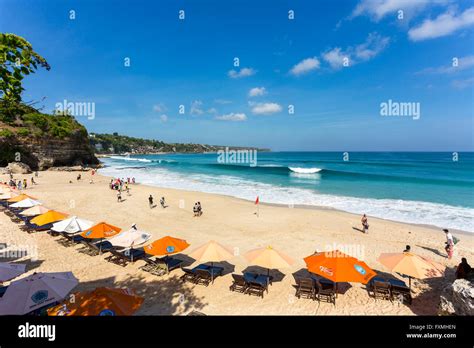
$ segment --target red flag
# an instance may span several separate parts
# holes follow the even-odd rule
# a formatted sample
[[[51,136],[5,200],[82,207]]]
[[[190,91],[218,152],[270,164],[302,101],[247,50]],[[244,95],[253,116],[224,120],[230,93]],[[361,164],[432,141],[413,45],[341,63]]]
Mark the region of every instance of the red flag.
[[[259,196],[257,196],[255,203],[255,204],[259,204]]]

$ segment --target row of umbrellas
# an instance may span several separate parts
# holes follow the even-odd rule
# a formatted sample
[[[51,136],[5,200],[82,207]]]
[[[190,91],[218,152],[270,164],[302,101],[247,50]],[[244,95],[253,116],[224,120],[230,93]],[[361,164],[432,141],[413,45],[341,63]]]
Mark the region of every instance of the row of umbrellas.
[[[12,189],[6,190],[0,187],[0,200],[6,199],[12,208],[24,208],[21,214],[25,216],[36,216],[30,222],[40,226],[53,222],[52,231],[72,234],[80,232],[84,238],[101,239],[106,238],[112,245],[124,247],[131,247],[145,243],[151,238],[151,234],[133,229],[124,232],[118,227],[102,222],[95,225],[90,221],[79,218],[75,216],[69,217],[65,214],[44,207],[35,198],[25,194],[19,194]],[[335,282],[359,282],[365,284],[377,274],[364,262],[338,251],[316,253],[304,258],[308,271],[322,276]],[[423,257],[410,253],[394,253],[392,254],[381,254],[378,261],[394,272],[404,274],[410,277],[410,287],[412,277],[421,279],[442,276],[445,267]],[[11,311],[34,310],[35,305],[30,302],[47,304],[49,294],[56,299],[61,296],[62,292],[40,293],[31,294],[27,291],[34,291],[34,285],[28,290],[23,283],[23,288],[16,285],[11,292],[10,287],[0,303],[0,313]],[[251,264],[267,268],[268,272],[272,269],[279,269],[291,266],[294,262],[289,256],[269,246],[252,250],[243,255]],[[222,262],[235,256],[231,249],[212,240],[191,252],[189,256],[202,263]],[[151,255],[169,255],[179,253],[189,247],[189,243],[182,239],[166,236],[149,244],[144,247],[145,252]],[[97,292],[81,293],[80,296],[95,299],[100,298],[104,304],[109,295],[115,298],[128,298],[125,302],[131,304],[131,308],[141,305],[140,298],[121,289],[100,288]],[[44,281],[50,279],[52,284],[68,284],[66,280],[71,280],[71,275],[61,274],[54,274],[49,278],[34,275],[27,278],[30,285],[39,284],[38,289]],[[70,303],[63,303],[51,310],[51,315],[80,315],[82,309]],[[25,265],[0,264],[0,281],[9,277],[14,278],[25,271],[11,266],[24,266]],[[17,294],[26,294],[27,301],[22,305],[13,303],[19,301],[6,301],[17,287],[21,290]],[[118,307],[109,313],[105,312],[99,315],[115,315],[111,313],[126,313]],[[8,302],[12,302],[11,307],[3,307]]]

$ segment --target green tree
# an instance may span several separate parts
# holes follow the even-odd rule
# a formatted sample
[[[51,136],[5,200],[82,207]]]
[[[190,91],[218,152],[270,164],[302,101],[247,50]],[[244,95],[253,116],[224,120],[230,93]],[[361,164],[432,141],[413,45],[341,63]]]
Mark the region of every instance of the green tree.
[[[22,81],[25,76],[35,72],[39,66],[44,68],[50,71],[50,67],[46,60],[33,50],[32,45],[23,38],[14,34],[6,33],[0,33],[0,91],[2,91],[2,100],[9,105],[18,104],[21,100],[21,93],[23,92]]]

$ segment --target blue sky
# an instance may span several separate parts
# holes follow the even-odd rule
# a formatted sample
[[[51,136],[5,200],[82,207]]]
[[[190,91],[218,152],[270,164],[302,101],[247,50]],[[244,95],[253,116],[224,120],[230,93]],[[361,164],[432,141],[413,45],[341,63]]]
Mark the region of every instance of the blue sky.
[[[91,132],[111,132],[166,141],[268,147],[274,150],[355,151],[473,151],[474,75],[474,5],[471,1],[427,0],[290,1],[204,0],[116,1],[0,0],[0,31],[18,34],[30,41],[36,51],[45,57],[52,67],[50,71],[40,71],[26,78],[24,100],[41,100],[45,111],[51,112],[57,103],[62,101],[95,103],[95,119],[76,116]],[[387,101],[420,103],[420,117],[385,117],[380,115],[380,104]],[[178,19],[179,10],[185,10],[185,20]],[[240,67],[234,67],[234,57],[240,58]],[[179,105],[185,105],[185,114],[179,114]],[[294,105],[294,114],[288,114],[288,105]],[[294,19],[287,18],[290,10],[294,10]],[[130,58],[130,67],[125,67],[125,58]],[[453,58],[457,58],[458,65],[453,68]],[[75,19],[70,19],[71,10],[75,11]]]

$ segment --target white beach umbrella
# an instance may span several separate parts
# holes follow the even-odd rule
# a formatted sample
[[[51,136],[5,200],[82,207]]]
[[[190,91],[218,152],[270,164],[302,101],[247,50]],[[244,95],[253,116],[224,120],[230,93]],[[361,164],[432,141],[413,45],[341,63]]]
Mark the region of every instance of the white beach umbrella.
[[[0,302],[0,315],[23,315],[52,303],[63,300],[78,283],[72,272],[59,272],[55,273],[36,273],[21,279],[12,282],[8,287]]]
[[[20,215],[27,216],[34,216],[43,214],[47,212],[52,209],[50,209],[45,207],[41,205],[39,205],[26,209],[20,213]]]
[[[56,232],[63,232],[71,234],[84,231],[89,229],[93,226],[93,222],[88,220],[78,218],[77,216],[71,216],[73,217],[54,223],[51,229]]]
[[[34,200],[30,198],[26,198],[26,199],[10,205],[10,207],[15,208],[30,208],[42,204],[41,202]]]
[[[0,282],[3,282],[8,281],[24,273],[26,268],[26,264],[20,264],[4,263],[0,263]]]
[[[107,239],[112,245],[120,247],[131,247],[142,244],[146,242],[151,238],[151,234],[143,231],[137,230],[132,228],[132,229],[122,232],[114,237]]]
[[[2,194],[0,194],[0,200],[7,200],[15,197],[19,195],[20,195],[20,193],[12,192],[6,192]]]

